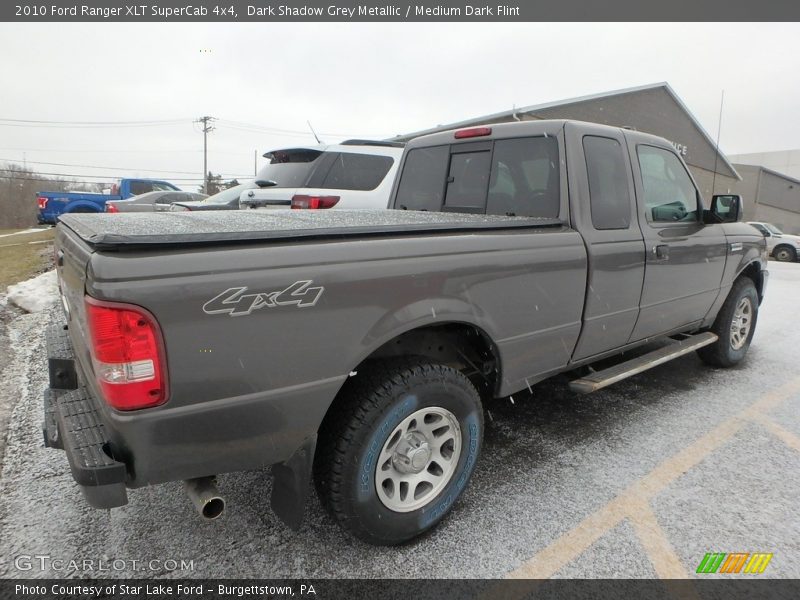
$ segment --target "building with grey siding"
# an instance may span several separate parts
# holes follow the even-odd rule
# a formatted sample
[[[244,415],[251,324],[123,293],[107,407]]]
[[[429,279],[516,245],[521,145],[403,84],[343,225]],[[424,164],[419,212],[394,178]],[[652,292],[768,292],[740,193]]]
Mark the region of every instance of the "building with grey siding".
[[[772,223],[786,233],[800,234],[800,178],[795,178],[762,165],[736,164],[736,169],[742,175],[742,180],[733,186],[733,192],[742,195],[744,202],[746,220],[767,222]]]
[[[793,150],[776,151],[742,154],[728,155],[728,157],[734,164],[755,165],[759,165],[799,181],[800,179],[800,149]]]
[[[724,154],[717,151],[715,142],[700,124],[670,86],[665,82],[515,109],[438,126],[428,129],[398,136],[396,140],[405,141],[423,135],[440,131],[484,124],[545,119],[572,119],[617,126],[629,127],[666,138],[678,149],[691,171],[707,203],[713,194],[732,192],[740,178],[736,169]]]

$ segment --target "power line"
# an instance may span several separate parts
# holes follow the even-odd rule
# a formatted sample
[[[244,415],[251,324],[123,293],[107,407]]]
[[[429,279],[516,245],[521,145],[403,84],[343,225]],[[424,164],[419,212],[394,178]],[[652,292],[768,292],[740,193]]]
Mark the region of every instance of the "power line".
[[[285,129],[245,122],[223,119],[219,119],[218,122],[232,128],[250,131],[256,131],[275,134],[276,135],[296,135],[306,136],[311,135],[308,130],[295,130]],[[333,137],[354,137],[383,138],[388,136],[381,134],[367,134],[361,133],[357,134],[349,133],[319,132],[319,135]]]
[[[128,124],[160,123],[181,122],[187,121],[190,119],[161,119],[143,120],[121,121],[62,121],[40,120],[17,119],[5,118],[0,117],[0,121],[5,121],[23,123],[48,124],[90,125],[105,125]]]
[[[107,181],[110,177],[107,175],[92,175],[72,174],[45,172],[36,172],[35,175],[45,175],[57,177],[83,178],[86,179],[99,179]],[[202,179],[197,177],[187,178],[172,178],[171,176],[170,181],[199,181]],[[228,175],[219,174],[223,179],[244,178],[248,178],[252,176],[248,175],[226,176]],[[17,169],[0,168],[0,172],[15,173],[20,173],[21,171]],[[9,178],[13,178],[10,176],[0,175],[0,179]],[[111,179],[120,179],[117,177],[111,177]]]
[[[184,150],[178,149],[149,149],[143,150],[111,149],[88,150],[78,149],[28,148],[12,147],[0,147],[0,150],[26,152],[70,153],[94,153],[98,154],[119,153],[137,153],[141,154],[160,153],[202,153],[201,149],[188,149]],[[242,156],[242,152],[225,151],[217,150],[213,154],[225,154],[229,155]]]
[[[129,121],[56,121],[0,118],[0,126],[13,127],[78,128],[129,127],[146,127],[190,123],[190,119],[172,119]],[[204,117],[194,121],[206,123],[205,118],[212,120],[231,128],[246,131],[260,132],[283,136],[309,136],[309,132],[305,130],[294,130],[253,123],[209,117]],[[320,132],[320,135],[332,137],[354,137],[381,138],[388,137],[383,134],[360,134],[328,132]]]
[[[121,128],[163,126],[189,123],[190,119],[174,119],[142,121],[44,121],[0,118],[0,126],[7,127],[50,128],[108,128],[123,127]]]
[[[187,174],[192,175],[196,172],[190,172],[175,170],[154,169],[127,167],[115,167],[91,165],[74,164],[28,160],[29,163],[53,166],[61,166],[85,168],[103,169],[121,171],[147,171],[157,173],[165,173],[169,174],[173,173],[178,174]],[[0,158],[0,161],[11,162],[16,162],[16,159]]]

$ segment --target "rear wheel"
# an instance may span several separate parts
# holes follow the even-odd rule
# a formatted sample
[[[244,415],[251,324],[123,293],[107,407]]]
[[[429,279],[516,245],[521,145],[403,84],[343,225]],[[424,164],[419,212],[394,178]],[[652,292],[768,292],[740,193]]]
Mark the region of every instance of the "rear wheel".
[[[478,393],[470,381],[456,369],[420,359],[394,359],[365,365],[342,392],[343,396],[323,425],[315,460],[315,481],[323,503],[341,525],[366,542],[384,545],[398,544],[410,540],[436,525],[451,509],[467,485],[480,451],[483,429],[482,407]]]
[[[792,262],[796,261],[796,254],[795,249],[787,246],[780,246],[774,250],[773,255],[775,259],[781,262]]]
[[[711,365],[721,367],[730,367],[740,362],[745,357],[755,331],[758,312],[758,295],[753,281],[746,276],[736,280],[711,329],[719,338],[716,342],[697,351],[702,360]]]

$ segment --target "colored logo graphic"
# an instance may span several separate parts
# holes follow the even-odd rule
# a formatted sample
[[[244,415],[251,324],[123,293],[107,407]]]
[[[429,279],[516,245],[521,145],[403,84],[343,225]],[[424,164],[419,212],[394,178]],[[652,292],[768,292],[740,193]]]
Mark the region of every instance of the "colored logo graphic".
[[[773,553],[706,553],[704,557],[697,568],[696,573],[709,574],[717,573],[724,574],[737,574],[741,573],[750,574],[758,574],[763,573],[773,557]]]

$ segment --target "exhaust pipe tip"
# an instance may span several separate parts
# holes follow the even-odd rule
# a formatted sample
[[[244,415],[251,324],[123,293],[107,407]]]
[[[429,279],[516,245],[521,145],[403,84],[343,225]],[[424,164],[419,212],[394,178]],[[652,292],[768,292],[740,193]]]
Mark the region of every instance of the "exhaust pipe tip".
[[[219,493],[216,486],[216,478],[212,476],[185,480],[184,483],[184,488],[199,514],[206,520],[213,520],[221,516],[225,508],[225,500]]]
[[[206,502],[200,511],[200,513],[205,519],[210,520],[216,519],[224,513],[225,501],[222,497],[213,497]]]

